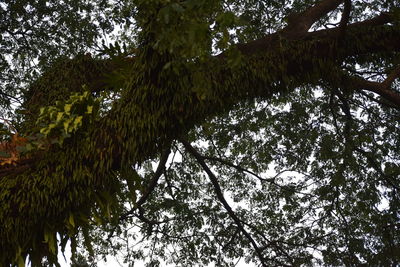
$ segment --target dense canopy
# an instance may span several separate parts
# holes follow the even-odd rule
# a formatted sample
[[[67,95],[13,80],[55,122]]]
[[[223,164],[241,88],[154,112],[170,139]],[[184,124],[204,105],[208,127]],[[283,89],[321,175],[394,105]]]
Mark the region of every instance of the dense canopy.
[[[400,53],[400,3],[395,0],[380,1],[338,0],[132,0],[60,1],[8,0],[0,3],[0,131],[0,266],[23,265],[29,260],[33,266],[58,263],[58,256],[70,243],[75,263],[83,259],[81,253],[93,262],[107,255],[116,255],[126,263],[142,260],[148,265],[203,266],[213,262],[217,266],[233,266],[241,259],[260,266],[328,265],[333,266],[397,266],[400,262]]]

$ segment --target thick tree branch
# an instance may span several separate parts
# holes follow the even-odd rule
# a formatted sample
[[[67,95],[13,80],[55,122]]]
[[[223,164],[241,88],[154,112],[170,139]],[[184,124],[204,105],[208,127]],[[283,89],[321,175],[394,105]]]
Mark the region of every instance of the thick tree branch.
[[[395,91],[390,88],[392,84],[396,79],[400,77],[400,65],[393,70],[383,82],[378,82],[370,81],[366,80],[361,77],[357,76],[350,76],[343,73],[343,78],[346,82],[350,84],[352,88],[360,90],[366,90],[375,93],[379,95],[387,101],[396,105],[396,107],[400,108],[400,92]]]
[[[393,22],[393,14],[389,12],[382,12],[382,13],[370,19],[369,19],[351,24],[354,26],[352,27],[357,27],[361,26],[368,27],[383,25],[388,23]]]
[[[391,108],[400,109],[399,107],[394,104],[384,101],[382,101],[378,99],[377,99],[369,94],[363,91],[360,91],[360,94],[366,97],[372,101],[386,107]]]
[[[288,26],[283,29],[282,33],[286,38],[291,39],[296,39],[301,37],[310,29],[312,25],[324,16],[338,7],[344,0],[323,0],[310,8],[300,13],[294,13],[288,17]]]
[[[344,9],[343,11],[341,20],[339,24],[339,28],[341,29],[341,34],[340,34],[343,38],[345,35],[345,33],[347,28],[348,22],[349,24],[351,9],[352,5],[351,0],[344,0]]]
[[[179,140],[185,147],[188,152],[194,156],[203,169],[207,174],[214,187],[214,189],[218,199],[222,204],[232,219],[243,234],[249,241],[251,243],[259,258],[259,259],[263,266],[267,266],[266,264],[266,260],[261,249],[259,247],[253,238],[246,230],[243,225],[241,220],[237,217],[235,213],[227,202],[223,194],[222,190],[220,186],[217,178],[209,168],[205,162],[203,156],[198,153],[194,147],[192,147],[190,143],[185,140]]]
[[[295,47],[282,54],[275,39],[276,34],[269,35],[262,39],[239,46],[240,50],[245,54],[251,55],[263,52],[270,55],[280,54],[279,57],[271,57],[274,59],[280,60],[285,59],[287,68],[285,75],[289,77],[292,75],[298,76],[312,72],[314,68],[319,69],[320,65],[312,66],[317,62],[324,60],[329,60],[329,53],[331,46],[331,42],[337,35],[338,29],[329,29],[315,32],[309,33],[306,41],[310,39],[311,45],[305,49],[302,47],[302,57],[292,54]],[[400,32],[390,26],[383,28],[377,28],[376,34],[369,36],[370,29],[364,26],[380,25],[391,21],[391,15],[384,13],[373,19],[366,21],[348,25],[347,32],[351,33],[351,37],[345,49],[340,50],[341,57],[385,51],[400,51]],[[247,87],[240,87],[241,91],[233,94],[230,87],[225,91],[220,91],[221,95],[220,98],[232,103],[239,101],[245,97],[269,97],[274,91],[268,93],[268,83],[277,83],[283,77],[277,76],[272,80],[264,81],[259,87],[259,91],[253,84],[255,77],[241,75],[239,79],[248,79],[251,86]],[[394,99],[395,103],[399,103],[399,97],[395,92],[382,88],[375,83],[362,80],[355,78],[356,82],[361,89],[368,89],[371,91],[379,93],[389,99]],[[205,109],[191,104],[191,108],[199,111],[194,111],[193,114],[204,114],[192,120],[196,123],[208,116],[215,114],[219,110],[213,109]],[[0,174],[1,177],[15,173],[22,173],[17,162],[17,166],[8,166],[7,170]],[[112,157],[117,157],[113,161],[117,169],[120,161],[120,153],[118,149],[112,153]],[[227,75],[233,75],[222,67],[219,75],[224,78],[222,82],[226,81]],[[124,146],[124,140],[115,140],[115,147]],[[154,146],[154,142],[150,139],[148,144],[144,144],[140,146],[145,148]],[[270,66],[280,65],[280,62],[268,62]],[[113,131],[110,126],[110,131],[107,135],[113,137]],[[195,100],[188,100],[189,103],[199,103]],[[216,60],[222,65],[226,64],[224,61]],[[210,101],[209,108],[216,104]],[[104,139],[102,136],[99,140],[100,145]],[[300,82],[307,83],[307,80],[300,80]],[[102,125],[98,129],[105,129]],[[282,90],[282,88],[276,88],[275,90]],[[299,45],[304,48],[304,43]],[[170,127],[175,127],[173,122]],[[282,87],[286,90],[290,90],[286,87]],[[353,39],[358,42],[352,42]],[[213,72],[210,76],[214,76]],[[393,78],[389,78],[388,82]],[[169,119],[174,118],[170,116]]]
[[[371,30],[376,27],[381,26],[394,21],[394,17],[391,13],[385,12],[373,18],[347,25],[346,30],[347,33],[352,33],[352,42],[348,42],[342,52],[346,56],[351,56],[355,53],[367,53],[383,51],[400,51],[400,38],[398,35],[398,30],[393,28],[392,32],[387,28],[381,31],[383,35],[380,35],[378,31],[376,36],[371,36]],[[236,45],[243,55],[251,55],[270,52],[275,49],[279,48],[280,39],[282,36],[281,32],[278,32],[264,36],[265,37],[243,44]],[[312,32],[307,32],[301,35],[302,40],[315,40],[318,45],[313,49],[317,49],[316,54],[326,55],[326,48],[323,46],[331,46],[333,41],[339,36],[342,30],[339,26],[335,28],[325,29]],[[225,57],[224,52],[217,57]],[[363,42],[364,39],[369,39],[372,41]],[[356,44],[364,44],[361,48]],[[355,43],[353,40],[358,40]]]
[[[382,84],[382,86],[386,88],[390,88],[392,84],[396,79],[400,78],[400,64],[399,66],[395,67],[389,74]]]

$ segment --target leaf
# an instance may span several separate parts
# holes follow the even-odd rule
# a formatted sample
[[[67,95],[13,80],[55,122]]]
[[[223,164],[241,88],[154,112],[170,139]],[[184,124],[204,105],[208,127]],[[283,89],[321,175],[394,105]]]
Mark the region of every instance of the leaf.
[[[64,111],[68,114],[70,114],[71,109],[72,105],[73,104],[66,104],[64,107]]]
[[[141,179],[138,173],[130,166],[123,168],[122,173],[121,173],[123,178],[126,180],[130,194],[129,195],[133,203],[135,203],[137,199],[136,192],[136,190],[140,190],[140,183]]]
[[[24,258],[20,255],[19,257],[18,255],[18,267],[25,267],[25,262]]]
[[[58,111],[56,120],[57,122],[61,120],[64,114],[63,112],[59,112]]]
[[[73,123],[74,125],[73,124],[73,129],[76,130],[82,125],[82,121],[83,117],[81,116],[77,116],[79,117],[76,117]]]
[[[73,214],[70,214],[68,221],[69,222],[71,226],[75,227],[75,223]]]
[[[54,233],[50,231],[45,231],[44,238],[45,243],[47,243],[49,248],[49,250],[52,254],[56,254],[56,246],[55,233]]]
[[[88,114],[92,114],[93,110],[93,106],[87,106],[87,110],[86,113]]]
[[[84,239],[84,243],[86,248],[89,253],[90,256],[94,256],[94,252],[92,244],[92,241],[88,230],[87,227],[83,227],[82,231]]]
[[[67,120],[63,123],[64,129],[64,131],[67,133],[71,132],[71,123],[74,119],[75,118],[71,118]]]
[[[179,13],[183,13],[185,11],[183,7],[177,3],[173,3],[171,6],[171,7],[175,12]]]

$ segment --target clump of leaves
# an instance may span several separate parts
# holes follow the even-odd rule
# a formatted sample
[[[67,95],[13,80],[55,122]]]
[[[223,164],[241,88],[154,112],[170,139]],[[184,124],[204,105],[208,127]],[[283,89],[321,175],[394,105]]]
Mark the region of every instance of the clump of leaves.
[[[100,98],[95,98],[87,91],[80,93],[75,93],[70,96],[68,100],[64,101],[57,101],[55,105],[53,106],[42,107],[37,122],[40,127],[40,133],[43,138],[49,139],[52,144],[58,144],[62,145],[65,139],[71,137],[71,135],[94,120],[99,110],[100,102]]]

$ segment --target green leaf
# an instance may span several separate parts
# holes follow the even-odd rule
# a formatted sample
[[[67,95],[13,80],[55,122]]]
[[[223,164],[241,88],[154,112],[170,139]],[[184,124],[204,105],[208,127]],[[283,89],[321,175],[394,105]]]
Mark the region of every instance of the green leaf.
[[[74,125],[73,124],[73,129],[76,130],[82,125],[82,121],[83,117],[81,116],[77,116],[79,117],[76,117],[73,123]]]
[[[73,214],[70,214],[68,221],[72,227],[75,227],[75,222]]]
[[[63,112],[59,112],[58,111],[56,120],[57,122],[61,121],[62,118],[64,114]]]
[[[93,106],[87,106],[87,110],[86,113],[88,114],[92,114],[93,110]]]
[[[66,104],[64,107],[64,109],[65,113],[70,114],[71,108],[72,108],[72,104]]]
[[[25,267],[25,262],[24,258],[20,255],[19,257],[18,255],[18,267]]]

